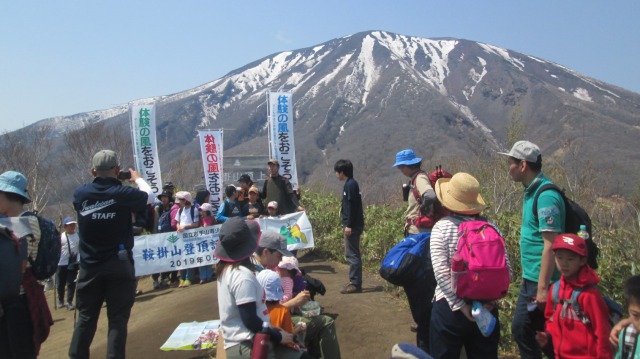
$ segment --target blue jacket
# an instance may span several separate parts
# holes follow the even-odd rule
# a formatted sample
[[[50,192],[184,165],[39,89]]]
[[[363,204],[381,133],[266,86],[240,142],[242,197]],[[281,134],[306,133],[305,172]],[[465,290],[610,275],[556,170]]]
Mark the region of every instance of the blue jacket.
[[[227,198],[220,207],[216,216],[217,223],[224,223],[228,218],[242,216],[242,211],[240,205],[237,201],[231,201]]]
[[[92,183],[79,186],[75,191],[73,204],[78,216],[78,229],[80,240],[79,251],[82,265],[88,265],[97,264],[108,260],[116,255],[122,243],[133,261],[131,251],[133,247],[132,213],[139,213],[144,216],[148,197],[147,193],[135,188],[123,185],[116,178],[104,177],[97,177]]]

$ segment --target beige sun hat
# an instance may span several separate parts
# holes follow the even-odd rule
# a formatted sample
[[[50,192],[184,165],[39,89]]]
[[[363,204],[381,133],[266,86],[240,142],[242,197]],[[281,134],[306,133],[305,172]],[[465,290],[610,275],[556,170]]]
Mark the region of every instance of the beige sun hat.
[[[473,215],[478,214],[487,207],[479,192],[480,186],[476,178],[467,173],[460,172],[455,174],[452,178],[442,178],[438,179],[435,185],[435,190],[437,197],[444,207],[454,212],[462,214]]]

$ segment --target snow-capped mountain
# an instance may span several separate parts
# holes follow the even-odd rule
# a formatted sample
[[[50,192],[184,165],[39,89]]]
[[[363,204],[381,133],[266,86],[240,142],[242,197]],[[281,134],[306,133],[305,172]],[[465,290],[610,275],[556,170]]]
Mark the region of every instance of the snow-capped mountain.
[[[223,77],[180,93],[132,102],[156,101],[161,160],[169,162],[185,146],[197,156],[196,129],[225,129],[224,140],[225,154],[267,154],[266,123],[267,118],[266,91],[282,89],[293,92],[298,171],[302,183],[325,180],[337,158],[350,158],[365,175],[375,175],[383,185],[397,180],[397,172],[390,169],[396,151],[411,147],[428,162],[435,158],[446,164],[447,158],[460,157],[483,150],[488,153],[505,148],[507,128],[514,117],[526,125],[525,138],[539,144],[547,158],[566,156],[568,148],[579,148],[579,156],[599,168],[608,168],[618,179],[639,178],[640,166],[628,165],[639,162],[640,156],[634,146],[640,136],[640,95],[585,76],[553,62],[483,43],[453,38],[431,39],[406,36],[380,31],[370,31],[332,40],[313,47],[273,54],[231,72]],[[110,109],[44,120],[40,123],[52,123],[61,131],[68,131],[96,121],[107,121],[123,125],[123,136],[128,136],[127,105]]]

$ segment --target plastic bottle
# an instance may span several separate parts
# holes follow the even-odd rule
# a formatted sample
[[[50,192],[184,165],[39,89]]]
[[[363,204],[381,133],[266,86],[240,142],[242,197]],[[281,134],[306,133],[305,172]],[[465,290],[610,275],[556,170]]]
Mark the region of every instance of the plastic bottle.
[[[459,277],[466,272],[466,266],[462,257],[459,253],[455,253],[452,257],[451,263],[451,281],[452,289],[455,293],[457,290],[457,286]]]
[[[124,246],[124,244],[120,244],[119,246],[119,250],[117,254],[119,260],[124,261],[128,260],[128,254]]]
[[[589,237],[589,234],[586,229],[586,225],[580,225],[580,228],[578,232],[577,231],[577,236],[581,237],[582,238],[586,241]]]
[[[262,328],[262,332],[255,334],[251,354],[251,359],[265,359],[268,357],[270,342],[269,344],[270,339],[269,328],[269,322],[263,322]]]
[[[478,326],[481,332],[485,337],[489,337],[495,328],[496,318],[478,301],[473,301],[471,314],[475,319]]]

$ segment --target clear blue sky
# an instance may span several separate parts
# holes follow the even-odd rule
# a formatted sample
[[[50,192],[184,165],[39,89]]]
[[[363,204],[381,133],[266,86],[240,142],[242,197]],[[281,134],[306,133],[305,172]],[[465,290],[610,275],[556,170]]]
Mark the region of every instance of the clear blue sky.
[[[277,52],[308,47],[362,31],[381,30],[419,37],[453,37],[478,41],[522,52],[555,62],[592,77],[640,93],[640,2],[636,0],[585,1],[565,0],[512,1],[444,0],[380,1],[375,0],[321,1],[289,0],[272,1],[156,0],[63,1],[1,1],[0,6],[0,132],[16,129],[45,118],[108,108],[137,99],[180,92],[216,79],[250,62]]]

